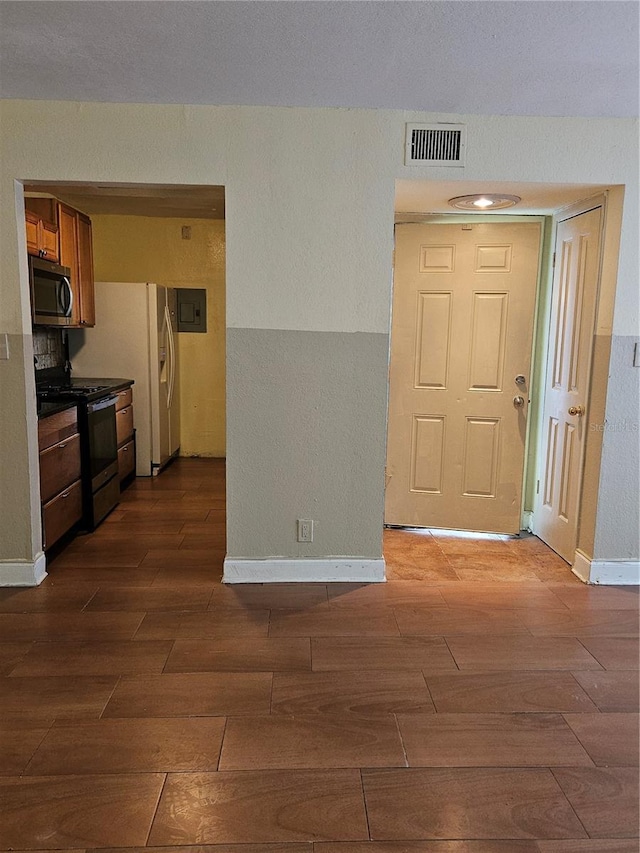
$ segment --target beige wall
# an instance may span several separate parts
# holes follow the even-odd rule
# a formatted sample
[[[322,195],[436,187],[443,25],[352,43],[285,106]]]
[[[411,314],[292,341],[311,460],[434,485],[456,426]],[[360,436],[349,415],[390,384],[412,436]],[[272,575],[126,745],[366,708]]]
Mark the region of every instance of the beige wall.
[[[224,221],[132,216],[92,215],[96,281],[151,281],[171,287],[194,287],[207,289],[207,333],[180,333],[179,338],[180,374],[181,455],[225,457],[225,228]],[[182,228],[185,224],[191,227],[191,239],[182,239]]]
[[[637,123],[631,120],[458,115],[376,110],[275,108],[3,101],[0,201],[0,300],[1,332],[25,336],[26,351],[30,343],[24,233],[13,182],[22,180],[222,185],[226,187],[227,328],[241,330],[227,356],[229,449],[227,455],[230,556],[255,555],[254,532],[270,522],[268,549],[296,558],[295,516],[311,505],[327,556],[349,555],[354,539],[344,533],[363,527],[367,534],[357,542],[365,557],[380,556],[386,411],[379,399],[355,390],[387,386],[387,367],[376,358],[366,366],[367,333],[388,337],[391,298],[394,183],[398,178],[446,181],[507,181],[626,185],[613,330],[629,359],[627,339],[638,327],[638,260]],[[21,499],[8,505],[0,520],[0,560],[34,559],[25,543],[35,542],[37,455],[34,444],[35,398],[30,374],[1,368],[9,380],[1,393],[11,395],[17,420],[3,436],[2,457],[19,459],[22,466],[10,485]],[[338,333],[354,356],[347,361],[367,373],[361,384],[357,372],[339,384],[325,370],[302,375],[295,359],[278,361],[279,386],[293,392],[272,399],[258,387],[265,370],[253,370],[264,329],[327,334],[318,350],[332,346],[331,334]],[[469,131],[465,168],[408,167],[403,164],[405,122],[465,122]],[[638,550],[636,528],[614,513],[615,502],[631,501],[629,481],[616,482],[618,445],[605,434],[596,526],[612,560]],[[353,388],[349,426],[337,457],[326,448],[322,456],[304,454],[304,447],[320,447],[326,420],[313,413],[339,410],[347,386]],[[296,447],[287,447],[287,432],[265,449],[258,430],[245,428],[248,423],[276,424],[284,422],[297,424]],[[624,377],[610,374],[606,416],[615,421],[623,417]],[[342,487],[353,497],[339,526],[333,525],[328,495]],[[271,504],[299,491],[306,484],[304,507],[290,505],[286,516],[265,515]],[[624,434],[625,467],[638,467],[638,447]],[[366,472],[357,449],[370,447]],[[255,477],[253,495],[242,485]],[[359,461],[345,470],[345,457]],[[291,352],[303,346],[296,335]],[[265,541],[260,556],[269,557]]]

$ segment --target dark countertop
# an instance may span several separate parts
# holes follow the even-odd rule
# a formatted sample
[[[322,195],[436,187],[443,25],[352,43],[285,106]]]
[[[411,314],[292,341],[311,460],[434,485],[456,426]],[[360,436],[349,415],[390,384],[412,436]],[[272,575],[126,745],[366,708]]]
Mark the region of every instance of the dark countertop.
[[[71,381],[71,387],[101,386],[106,388],[110,391],[116,391],[124,389],[134,384],[134,379],[116,378],[92,377],[76,377],[74,376]]]
[[[55,401],[42,401],[38,400],[37,405],[37,409],[38,419],[42,419],[68,409],[70,408],[74,408],[78,405],[76,401],[63,400]]]

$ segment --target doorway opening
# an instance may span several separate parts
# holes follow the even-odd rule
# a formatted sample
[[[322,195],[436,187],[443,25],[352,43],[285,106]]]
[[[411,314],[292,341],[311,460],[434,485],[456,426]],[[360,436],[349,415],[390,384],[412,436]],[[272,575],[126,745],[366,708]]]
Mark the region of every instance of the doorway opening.
[[[537,531],[536,514],[543,440],[541,427],[554,274],[553,256],[557,225],[563,211],[603,191],[601,186],[409,181],[396,181],[396,227],[386,483],[385,526],[393,525],[397,530],[386,534],[386,540],[401,541],[397,528],[422,528],[422,549],[430,536],[454,554],[469,550],[469,536],[459,536],[460,531],[518,536]],[[514,273],[514,258],[523,256],[523,250],[499,230],[526,223],[540,223],[539,251],[529,253],[529,273],[533,278],[534,298],[517,313],[524,275],[509,289],[506,272]],[[519,196],[523,201],[510,213],[451,215],[448,200],[456,196],[495,192]],[[473,547],[491,553],[491,540],[477,535]],[[510,363],[509,351],[519,344],[520,354]],[[500,394],[508,405],[497,411]],[[457,240],[471,244],[461,250]],[[606,285],[615,290],[615,278]],[[525,369],[513,369],[520,362]]]
[[[33,326],[36,367],[52,368],[56,359],[68,358],[74,377],[119,376],[134,380],[132,406],[136,453],[135,474],[147,479],[175,455],[186,461],[194,458],[218,460],[223,468],[226,455],[225,320],[225,190],[223,186],[43,181],[23,183],[26,207],[48,204],[56,218],[76,212],[88,223],[92,258],[91,296],[95,301],[95,312],[88,321],[73,322],[65,331]],[[177,314],[168,321],[175,329],[170,341],[162,337],[159,325],[156,361],[133,325],[134,313],[128,308],[134,293],[142,289],[148,297],[141,306],[140,321],[151,327],[150,292],[166,294],[167,312],[180,294],[190,294],[185,307],[207,314],[188,331],[178,326]],[[162,450],[169,436],[170,450],[156,460],[154,445],[157,433]],[[56,336],[64,335],[64,345],[59,345]]]

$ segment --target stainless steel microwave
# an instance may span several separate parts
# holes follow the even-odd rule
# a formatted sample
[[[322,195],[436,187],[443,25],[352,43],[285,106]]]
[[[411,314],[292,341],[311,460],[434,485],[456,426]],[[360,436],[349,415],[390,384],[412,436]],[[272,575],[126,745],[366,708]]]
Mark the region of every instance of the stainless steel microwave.
[[[29,264],[30,286],[33,322],[35,325],[68,326],[72,323],[73,300],[73,292],[70,281],[71,272],[69,268],[30,255]]]

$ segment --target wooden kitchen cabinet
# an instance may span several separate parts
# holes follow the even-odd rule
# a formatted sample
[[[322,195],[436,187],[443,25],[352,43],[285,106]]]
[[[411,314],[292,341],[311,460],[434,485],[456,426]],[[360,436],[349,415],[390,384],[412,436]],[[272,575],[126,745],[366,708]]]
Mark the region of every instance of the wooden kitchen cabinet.
[[[41,198],[25,198],[26,237],[28,254],[45,258],[57,264],[60,258],[58,237],[59,231],[58,226],[56,204],[55,199]]]
[[[136,461],[135,436],[133,413],[132,386],[117,392],[118,400],[116,404],[116,429],[118,449],[118,465],[121,488],[125,488],[135,476]]]
[[[59,226],[60,263],[71,270],[71,284],[74,296],[71,327],[90,327],[95,325],[95,308],[91,221],[86,215],[61,202],[57,202],[57,214]]]
[[[48,549],[76,524],[82,517],[81,458],[77,419],[77,411],[75,406],[41,419],[38,424],[38,434],[40,454],[40,482],[43,525],[43,549]]]

